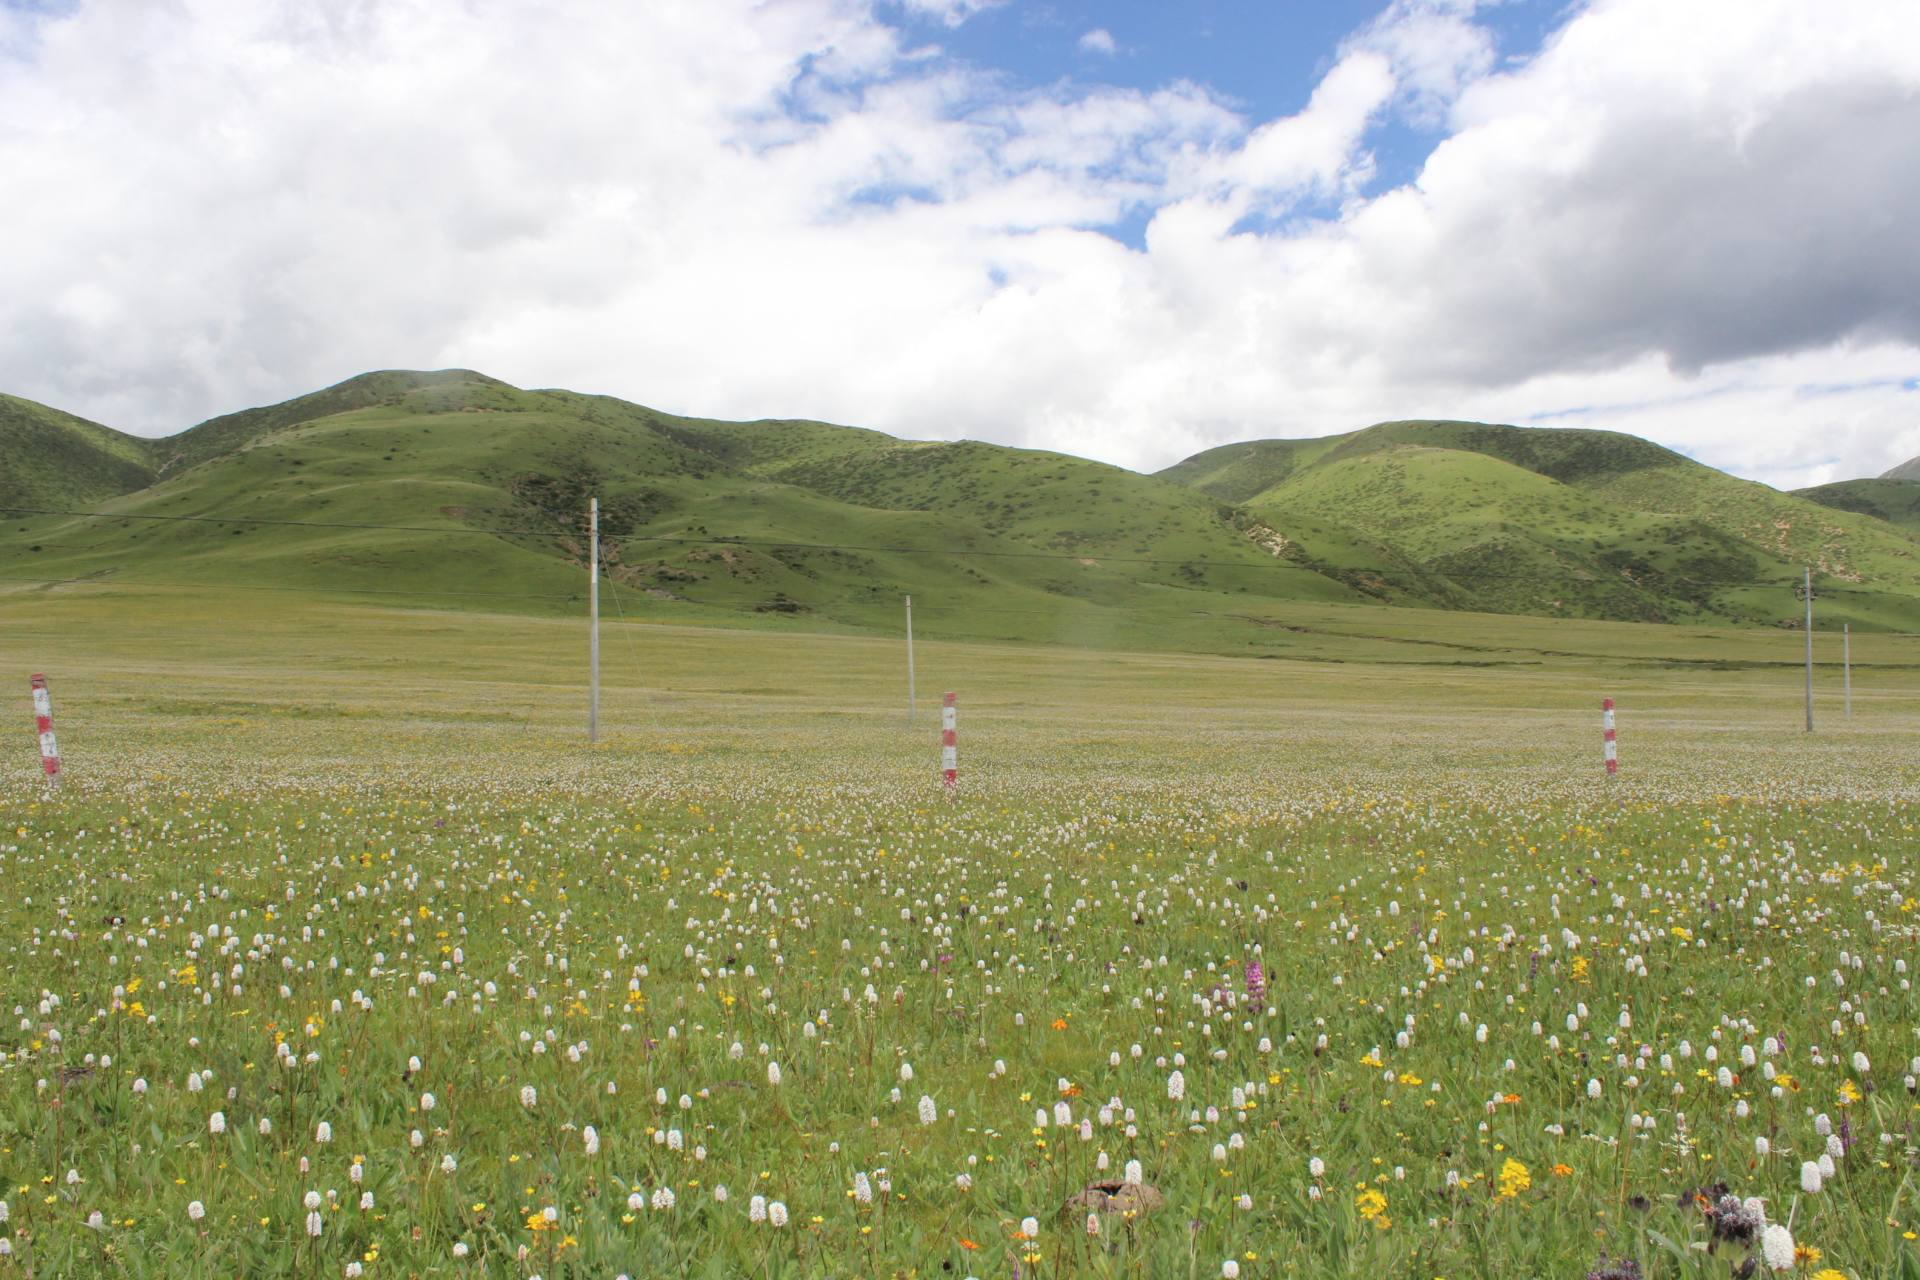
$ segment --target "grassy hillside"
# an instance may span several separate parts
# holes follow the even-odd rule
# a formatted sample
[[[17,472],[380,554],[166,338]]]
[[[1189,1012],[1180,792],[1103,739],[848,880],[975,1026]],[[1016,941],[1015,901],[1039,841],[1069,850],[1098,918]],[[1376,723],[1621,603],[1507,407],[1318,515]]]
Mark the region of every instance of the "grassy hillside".
[[[0,538],[0,573],[16,578],[102,579],[411,595],[439,604],[575,611],[584,588],[584,512],[589,494],[600,498],[608,613],[677,621],[784,622],[816,627],[898,626],[901,594],[913,594],[925,626],[989,638],[1216,647],[1263,638],[1262,624],[1238,620],[1236,641],[1215,633],[1249,602],[1362,600],[1363,595],[1263,546],[1256,520],[1206,496],[1113,467],[1054,454],[979,445],[906,443],[875,432],[807,422],[722,423],[676,417],[606,397],[519,389],[468,371],[371,374],[284,404],[219,418],[157,444],[165,466],[158,482],[108,505],[116,518],[23,520]]]
[[[1738,480],[1643,440],[1610,432],[1523,428],[1451,421],[1409,421],[1309,441],[1256,441],[1207,451],[1159,475],[1239,503],[1295,542],[1302,560],[1358,587],[1375,578],[1387,597],[1526,613],[1666,621],[1711,620],[1791,624],[1797,602],[1790,589],[1804,563],[1823,576],[1824,607],[1867,625],[1911,626],[1920,615],[1920,570],[1914,543],[1880,521]]]
[[[1915,534],[1920,534],[1920,474],[1912,479],[1887,478],[1844,481],[1795,491],[1795,495],[1831,508],[1873,517]]]
[[[1260,441],[1206,452],[1152,478],[1072,456],[968,442],[918,442],[813,421],[720,422],[680,417],[608,397],[518,388],[469,370],[371,373],[290,401],[217,418],[168,439],[146,443],[30,405],[0,438],[10,456],[60,459],[60,465],[8,470],[13,505],[111,512],[90,517],[11,516],[0,528],[0,577],[17,583],[118,582],[410,600],[442,607],[577,613],[584,593],[586,500],[600,499],[605,610],[611,617],[820,630],[898,628],[905,594],[927,634],[1072,644],[1279,654],[1293,645],[1303,605],[1368,603],[1621,620],[1796,624],[1799,565],[1819,566],[1824,613],[1867,627],[1920,628],[1920,545],[1882,521],[1736,480],[1632,436],[1448,422],[1399,422],[1312,441]]]
[[[155,473],[149,443],[87,420],[26,400],[0,394],[0,506],[64,507],[75,504],[86,504],[141,488],[151,482]]]

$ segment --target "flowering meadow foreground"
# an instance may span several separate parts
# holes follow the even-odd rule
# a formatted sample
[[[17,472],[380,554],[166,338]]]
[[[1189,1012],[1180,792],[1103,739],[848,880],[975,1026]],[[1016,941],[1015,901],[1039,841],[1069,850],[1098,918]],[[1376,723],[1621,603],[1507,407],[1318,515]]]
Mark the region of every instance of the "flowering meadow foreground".
[[[8,1013],[0,1102],[4,1276],[1165,1276],[1920,1277],[1914,770],[1890,731],[1806,757],[1757,733],[1669,738],[1610,786],[1596,773],[1597,741],[1539,748],[1597,715],[1402,728],[1351,703],[1313,723],[1314,746],[1277,769],[1254,717],[1180,717],[1162,704],[1125,735],[1090,739],[1001,707],[963,721],[963,790],[950,804],[932,784],[928,731],[735,711],[731,737],[687,735],[691,706],[593,756],[495,733],[466,755],[436,733],[367,745],[363,722],[300,721],[187,735],[105,711],[57,796],[9,762],[1,827]]]

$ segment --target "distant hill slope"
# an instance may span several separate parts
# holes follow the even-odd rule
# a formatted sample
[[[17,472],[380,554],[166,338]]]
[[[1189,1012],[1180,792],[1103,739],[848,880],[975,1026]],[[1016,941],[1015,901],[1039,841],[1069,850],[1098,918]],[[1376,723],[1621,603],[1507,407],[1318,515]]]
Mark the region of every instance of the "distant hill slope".
[[[1242,505],[1295,542],[1304,562],[1365,591],[1376,584],[1495,610],[1673,621],[1716,618],[1789,623],[1796,605],[1787,588],[1805,563],[1829,578],[1828,600],[1889,623],[1910,616],[1920,589],[1920,547],[1881,521],[1741,481],[1636,437],[1588,430],[1525,428],[1453,421],[1390,422],[1340,436],[1298,441],[1253,441],[1197,454],[1158,474]]]
[[[608,397],[519,389],[470,371],[372,373],[293,401],[215,419],[153,445],[164,466],[157,482],[108,504],[116,519],[16,521],[0,539],[0,572],[12,576],[138,580],[420,594],[442,603],[575,610],[584,582],[586,498],[600,498],[608,612],[698,620],[780,619],[863,626],[897,626],[903,593],[929,625],[1000,638],[1142,643],[1156,635],[1203,648],[1210,623],[1265,600],[1361,601],[1363,595],[1264,546],[1253,518],[1202,494],[1087,459],[979,444],[906,442],[875,432],[811,422],[725,423],[678,417]],[[211,516],[271,522],[222,524],[171,518]]]
[[[1883,478],[1837,482],[1795,491],[1795,495],[1834,509],[1857,513],[1883,520],[1912,534],[1920,534],[1920,468],[1915,468],[1915,478],[1898,478],[1893,471]]]
[[[1899,480],[1920,481],[1920,457],[1916,457],[1896,466],[1886,472],[1879,478],[1886,480]]]
[[[155,471],[148,442],[28,400],[0,394],[0,506],[64,506],[75,503],[85,504],[142,488],[153,480]]]
[[[1618,434],[1439,421],[1388,423],[1324,440],[1251,442],[1206,452],[1152,477],[1068,455],[967,442],[917,442],[815,421],[720,422],[676,416],[610,397],[518,388],[470,370],[373,372],[290,401],[218,417],[165,440],[145,442],[23,402],[0,400],[0,457],[38,460],[8,467],[5,505],[110,513],[94,517],[0,513],[0,580],[46,584],[74,580],[351,593],[447,606],[578,613],[585,576],[587,498],[599,498],[608,615],[731,624],[897,628],[904,594],[931,635],[1281,653],[1290,642],[1288,607],[1301,602],[1367,602],[1568,616],[1793,624],[1799,565],[1818,566],[1825,610],[1863,625],[1920,627],[1920,543],[1882,520],[1736,480],[1647,442]]]

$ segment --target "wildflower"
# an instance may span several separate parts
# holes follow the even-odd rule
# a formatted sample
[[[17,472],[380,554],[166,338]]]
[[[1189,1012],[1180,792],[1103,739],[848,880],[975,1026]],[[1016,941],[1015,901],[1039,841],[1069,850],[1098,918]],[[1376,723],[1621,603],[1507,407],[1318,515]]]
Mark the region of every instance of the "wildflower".
[[[452,1153],[446,1153],[440,1163],[440,1169],[444,1174],[451,1175],[456,1172],[458,1166],[456,1158]]]
[[[1138,1186],[1144,1184],[1143,1169],[1141,1162],[1136,1159],[1129,1159],[1124,1166],[1124,1181],[1129,1184]]]
[[[936,1105],[931,1097],[923,1094],[918,1105],[918,1115],[921,1125],[932,1125],[937,1118],[937,1110]]]
[[[657,1211],[666,1211],[674,1208],[676,1201],[675,1195],[671,1188],[661,1187],[653,1192],[651,1199],[651,1207]]]
[[[781,1070],[777,1062],[769,1061],[767,1069],[767,1081],[770,1086],[778,1087],[781,1082]]]
[[[1776,1272],[1791,1271],[1795,1265],[1795,1245],[1790,1231],[1785,1225],[1774,1223],[1766,1227],[1761,1236],[1762,1257],[1767,1267]]]
[[[203,1203],[198,1200],[192,1200],[187,1207],[187,1215],[190,1220],[196,1223],[204,1219],[205,1211]]]
[[[1800,1182],[1803,1191],[1808,1194],[1817,1194],[1821,1191],[1823,1183],[1822,1170],[1817,1162],[1807,1161],[1802,1164]]]
[[[432,1092],[423,1092],[420,1097],[419,1104],[421,1110],[427,1112],[434,1110],[437,1104],[437,1100]]]
[[[1310,1177],[1316,1180],[1321,1179],[1325,1173],[1324,1161],[1319,1157],[1311,1157],[1308,1163],[1308,1170]]]
[[[1530,1171],[1525,1165],[1509,1157],[1503,1164],[1498,1177],[1498,1185],[1499,1195],[1504,1198],[1513,1198],[1531,1187]]]
[[[537,1104],[537,1091],[533,1085],[524,1085],[520,1090],[519,1096],[521,1105],[524,1109],[533,1110]]]
[[[1221,1265],[1221,1272],[1222,1280],[1238,1280],[1241,1274],[1239,1262],[1233,1259],[1225,1259]]]
[[[315,1142],[321,1144],[332,1143],[333,1133],[329,1122],[321,1121],[316,1125]]]
[[[589,1156],[594,1156],[598,1154],[600,1149],[600,1141],[596,1129],[591,1125],[586,1125],[582,1132],[582,1136],[585,1154]]]
[[[1603,1253],[1592,1270],[1587,1273],[1585,1280],[1642,1280],[1643,1274],[1637,1262],[1630,1258],[1611,1259]]]
[[[750,1197],[748,1209],[749,1222],[759,1223],[764,1222],[768,1215],[767,1201],[764,1196],[756,1194]]]
[[[1387,1202],[1383,1193],[1372,1187],[1360,1192],[1356,1197],[1356,1207],[1362,1218],[1383,1231],[1392,1224],[1386,1214]]]
[[[781,1201],[773,1201],[767,1205],[767,1218],[770,1225],[775,1229],[783,1228],[788,1223],[788,1209]]]
[[[226,1133],[226,1121],[222,1111],[214,1111],[209,1118],[209,1130],[211,1134],[217,1135]]]
[[[317,1210],[308,1212],[306,1220],[306,1232],[309,1237],[317,1238],[321,1235],[323,1228],[322,1215]]]
[[[1169,1100],[1177,1102],[1183,1100],[1185,1093],[1185,1080],[1182,1072],[1177,1069],[1170,1074],[1167,1083],[1167,1095]]]
[[[1022,1219],[1020,1227],[1020,1237],[1027,1240],[1036,1240],[1039,1230],[1039,1226],[1037,1218],[1029,1216]]]
[[[463,1241],[455,1243],[452,1247],[452,1254],[455,1259],[464,1259],[470,1254],[470,1247]]]

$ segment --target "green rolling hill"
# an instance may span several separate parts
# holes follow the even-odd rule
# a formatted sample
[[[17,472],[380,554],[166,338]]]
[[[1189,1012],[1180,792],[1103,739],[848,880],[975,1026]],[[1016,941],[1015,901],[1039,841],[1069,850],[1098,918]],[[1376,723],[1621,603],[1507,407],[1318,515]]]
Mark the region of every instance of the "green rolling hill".
[[[45,591],[76,581],[368,596],[440,607],[577,613],[584,590],[586,498],[600,498],[608,616],[729,625],[897,629],[905,593],[931,633],[995,639],[1244,652],[1285,650],[1289,604],[1371,604],[1638,620],[1784,623],[1795,615],[1790,584],[1804,561],[1820,566],[1824,608],[1861,626],[1920,626],[1920,544],[1884,520],[1736,480],[1644,441],[1610,433],[1437,422],[1390,423],[1323,440],[1250,442],[1205,452],[1153,477],[1062,454],[964,442],[906,442],[878,432],[809,421],[720,422],[675,416],[608,397],[518,388],[472,371],[376,372],[276,405],[225,415],[163,440],[142,441],[24,401],[0,400],[0,584]],[[36,515],[24,507],[102,515]]]
[[[53,506],[84,505],[140,489],[153,482],[157,471],[150,442],[33,402],[0,393],[0,506]]]
[[[898,626],[902,593],[930,626],[993,638],[1212,647],[1213,620],[1278,600],[1360,601],[1363,595],[1264,546],[1256,520],[1206,495],[1118,468],[1063,455],[970,443],[922,443],[816,422],[727,423],[676,417],[611,398],[517,388],[473,372],[374,373],[283,404],[229,415],[152,444],[158,477],[120,495],[40,492],[6,505],[110,511],[111,519],[1,514],[0,576],[13,580],[88,579],[411,595],[438,605],[576,611],[584,586],[586,497],[600,498],[609,616],[826,626]],[[233,517],[233,524],[177,517]]]
[[[1852,512],[1882,520],[1913,535],[1920,535],[1920,468],[1909,462],[1906,467],[1915,469],[1914,478],[1898,478],[1899,467],[1881,478],[1844,481],[1794,491],[1795,495],[1837,510]]]
[[[1442,421],[1389,422],[1345,435],[1300,441],[1256,441],[1210,449],[1158,474],[1237,504],[1283,533],[1294,530],[1300,562],[1385,599],[1470,605],[1495,611],[1665,621],[1792,622],[1796,602],[1787,587],[1809,563],[1822,578],[1823,606],[1864,625],[1910,626],[1920,588],[1920,546],[1886,521],[1738,480],[1649,442],[1615,433]]]

